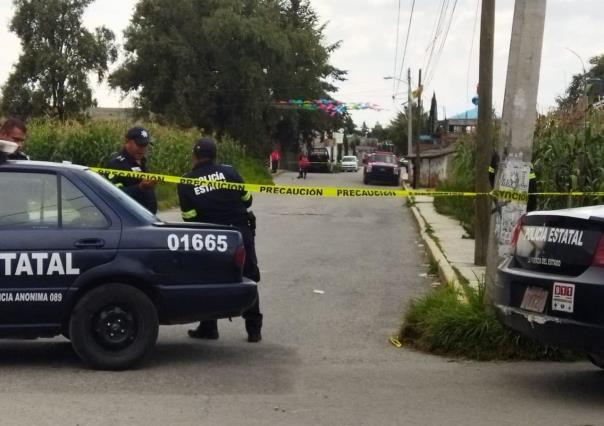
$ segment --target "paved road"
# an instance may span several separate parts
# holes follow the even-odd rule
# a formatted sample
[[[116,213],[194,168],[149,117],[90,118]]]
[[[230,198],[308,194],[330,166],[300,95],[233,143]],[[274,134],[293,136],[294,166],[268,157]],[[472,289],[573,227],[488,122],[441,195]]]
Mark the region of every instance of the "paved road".
[[[143,370],[115,373],[83,370],[66,340],[28,342],[0,341],[0,424],[44,424],[247,425],[479,425],[490,424],[573,425],[604,424],[604,375],[586,363],[483,363],[452,361],[390,346],[386,339],[398,329],[401,311],[409,299],[429,289],[430,281],[422,277],[424,258],[416,246],[417,234],[411,217],[401,200],[324,200],[264,196],[256,198],[255,209],[259,218],[258,248],[263,276],[261,294],[266,323],[263,342],[255,345],[246,343],[242,320],[220,322],[221,340],[214,342],[193,341],[185,337],[186,326],[162,328],[158,346]],[[307,184],[360,185],[360,174],[309,175]],[[279,177],[279,183],[297,183],[292,174]],[[314,289],[324,290],[324,296],[313,293]]]

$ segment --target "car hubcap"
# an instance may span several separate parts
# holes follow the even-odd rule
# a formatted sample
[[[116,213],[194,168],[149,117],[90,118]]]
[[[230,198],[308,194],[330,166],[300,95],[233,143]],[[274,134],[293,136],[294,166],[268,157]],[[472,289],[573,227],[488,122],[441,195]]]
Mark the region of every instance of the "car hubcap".
[[[135,340],[137,332],[137,324],[133,314],[126,309],[118,306],[108,306],[99,312],[95,317],[93,324],[95,337],[99,344],[108,349],[112,349],[117,350],[125,348]]]

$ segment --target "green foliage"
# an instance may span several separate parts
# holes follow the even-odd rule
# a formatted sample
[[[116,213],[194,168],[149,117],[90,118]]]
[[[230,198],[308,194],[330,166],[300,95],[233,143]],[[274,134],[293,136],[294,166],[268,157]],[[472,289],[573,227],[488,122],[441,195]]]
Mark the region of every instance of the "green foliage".
[[[95,104],[88,81],[88,74],[94,71],[101,82],[110,64],[117,59],[117,49],[114,43],[114,34],[105,27],[97,28],[93,33],[82,27],[82,16],[86,8],[94,0],[13,0],[16,11],[9,28],[21,39],[22,54],[2,90],[1,111],[7,115],[26,117],[50,116],[63,120],[80,116],[86,110]]]
[[[589,113],[585,125],[582,117],[570,117],[565,113],[556,113],[542,119],[535,134],[533,157],[539,192],[567,192],[571,191],[596,192],[604,192],[604,113],[596,110]],[[599,204],[603,204],[603,197],[588,196],[584,197],[540,196],[538,202],[540,209],[551,209]]]
[[[535,360],[570,360],[576,357],[574,353],[542,345],[532,340],[518,335],[507,329],[498,321],[492,307],[484,305],[484,283],[475,289],[469,287],[466,291],[467,302],[461,300],[459,292],[449,285],[442,286],[411,303],[406,313],[399,340],[409,346],[428,352],[442,355],[480,360],[518,360],[522,359]]]
[[[581,96],[587,95],[593,100],[594,96],[603,95],[602,90],[602,84],[593,84],[599,79],[604,81],[604,55],[601,55],[590,58],[589,63],[592,66],[586,71],[585,75],[581,74],[574,75],[571,82],[564,95],[557,98],[557,102],[560,110],[569,111],[573,109]]]
[[[459,139],[452,163],[451,172],[448,178],[439,183],[437,187],[437,191],[449,191],[454,192],[459,191],[463,192],[474,191],[475,185],[475,140],[470,137]],[[474,221],[475,214],[474,207],[474,199],[470,197],[435,197],[434,202],[434,206],[439,213],[454,217],[459,220],[469,235],[473,235]]]
[[[329,65],[329,56],[340,44],[324,45],[324,27],[318,24],[318,19],[307,0],[266,0],[260,1],[238,0],[139,0],[131,23],[125,32],[127,57],[119,69],[110,76],[110,84],[128,93],[136,93],[138,106],[157,117],[184,127],[196,126],[219,134],[229,134],[257,153],[270,149],[273,136],[284,143],[297,142],[299,134],[309,139],[311,130],[330,128],[335,120],[321,112],[281,110],[270,107],[272,101],[279,99],[322,97],[336,88],[326,80],[337,81],[342,79],[345,73]]]
[[[110,155],[121,148],[126,130],[130,127],[131,123],[116,121],[95,121],[58,123],[50,120],[37,120],[30,123],[26,152],[35,160],[66,161],[89,166],[103,166]],[[156,173],[180,176],[191,168],[191,151],[193,144],[202,134],[197,129],[183,130],[165,127],[154,123],[143,124],[150,132],[153,144],[149,151],[149,167],[151,172]],[[272,184],[272,178],[261,161],[247,155],[245,148],[229,137],[220,137],[218,141],[218,161],[233,165],[248,183]],[[162,208],[176,206],[176,194],[175,187],[172,183],[158,186],[158,197]]]

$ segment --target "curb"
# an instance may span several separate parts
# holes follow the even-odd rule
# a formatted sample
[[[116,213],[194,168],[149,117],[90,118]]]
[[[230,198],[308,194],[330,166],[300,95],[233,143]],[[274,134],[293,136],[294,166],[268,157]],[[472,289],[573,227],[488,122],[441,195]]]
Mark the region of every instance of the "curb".
[[[415,206],[411,206],[410,208],[417,223],[420,229],[420,235],[429,254],[434,260],[438,264],[439,276],[443,284],[449,283],[457,287],[461,287],[458,277],[442,250],[440,248],[426,231],[426,222],[419,211]]]

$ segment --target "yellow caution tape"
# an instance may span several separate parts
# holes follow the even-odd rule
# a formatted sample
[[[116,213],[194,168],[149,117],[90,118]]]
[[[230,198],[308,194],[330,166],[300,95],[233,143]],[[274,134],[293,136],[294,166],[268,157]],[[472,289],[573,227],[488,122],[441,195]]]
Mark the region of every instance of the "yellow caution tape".
[[[224,189],[274,195],[347,198],[358,197],[387,197],[391,198],[398,197],[423,196],[436,197],[464,197],[491,196],[499,200],[526,203],[530,194],[520,191],[499,190],[487,193],[452,191],[384,189],[375,189],[348,187],[327,187],[255,184],[218,181],[196,178],[190,178],[143,172],[92,167],[89,169],[103,175],[131,178],[167,183],[194,185],[201,185],[215,189]],[[576,192],[562,193],[544,192],[531,195],[554,196],[604,196],[604,192]]]
[[[395,337],[390,337],[389,340],[390,343],[397,348],[401,348],[403,346],[399,339]]]

